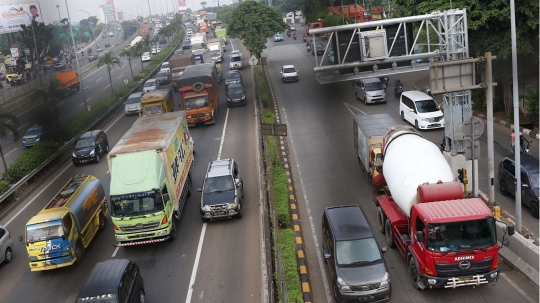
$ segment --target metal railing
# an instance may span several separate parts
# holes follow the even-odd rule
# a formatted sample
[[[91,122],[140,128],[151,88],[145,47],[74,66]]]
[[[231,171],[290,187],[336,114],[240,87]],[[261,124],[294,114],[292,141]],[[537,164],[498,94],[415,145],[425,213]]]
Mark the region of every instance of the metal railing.
[[[42,164],[20,180],[16,183],[12,185],[10,189],[3,194],[0,198],[0,204],[4,201],[19,188],[26,183],[33,177],[54,160],[63,153],[74,144],[77,139],[86,132],[94,127],[103,120],[116,110],[119,105],[122,105],[129,95],[133,93],[139,89],[141,84],[148,79],[159,69],[161,64],[158,64],[154,69],[145,76],[138,85],[133,88],[116,102],[116,103],[112,105],[102,117],[96,119],[92,125],[83,131],[63,145],[60,149]],[[183,39],[179,39],[179,41],[169,54],[161,63],[165,62],[174,52],[174,51],[183,41]]]

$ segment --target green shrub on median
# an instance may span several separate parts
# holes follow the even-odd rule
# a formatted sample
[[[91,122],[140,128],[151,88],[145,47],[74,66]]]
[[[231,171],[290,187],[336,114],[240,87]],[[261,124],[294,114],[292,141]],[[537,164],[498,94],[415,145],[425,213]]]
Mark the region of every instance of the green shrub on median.
[[[286,289],[288,296],[288,302],[282,302],[286,303],[303,302],[303,295],[301,289],[299,271],[298,273],[297,255],[296,257],[297,252],[296,248],[294,231],[289,228],[280,230],[278,235],[279,239],[279,245],[281,252],[282,262],[284,273]]]
[[[36,168],[40,166],[44,162],[51,156],[56,153],[61,145],[54,141],[50,140],[48,141],[40,142],[40,143],[27,150],[18,157],[14,162],[9,165],[8,169],[11,180],[12,183],[16,183]]]

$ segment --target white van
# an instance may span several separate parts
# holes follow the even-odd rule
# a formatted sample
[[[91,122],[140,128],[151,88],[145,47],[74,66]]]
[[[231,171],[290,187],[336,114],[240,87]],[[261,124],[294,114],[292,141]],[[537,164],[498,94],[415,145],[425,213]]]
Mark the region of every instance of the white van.
[[[442,112],[433,98],[429,95],[423,92],[417,91],[406,91],[401,94],[399,109],[402,119],[414,125],[417,130],[424,129],[444,128],[444,117]]]
[[[366,105],[370,103],[387,103],[386,89],[381,81],[377,78],[367,78],[365,79],[354,80],[354,83],[356,99],[363,101]]]

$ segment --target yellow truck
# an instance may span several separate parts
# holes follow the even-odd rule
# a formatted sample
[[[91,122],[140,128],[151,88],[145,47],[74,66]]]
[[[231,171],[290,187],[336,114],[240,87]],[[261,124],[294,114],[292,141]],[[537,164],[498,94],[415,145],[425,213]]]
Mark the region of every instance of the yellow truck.
[[[24,236],[19,234],[19,241],[25,244],[30,261],[29,264],[31,271],[38,271],[49,270],[69,266],[81,260],[85,250],[90,244],[97,232],[103,230],[105,226],[108,209],[105,192],[101,183],[96,177],[83,175],[71,178],[67,183],[41,211],[27,222]]]
[[[148,115],[159,114],[173,111],[174,105],[174,101],[172,91],[171,89],[159,89],[154,91],[148,92],[143,94],[141,98],[141,105],[142,109],[141,111],[141,115]]]

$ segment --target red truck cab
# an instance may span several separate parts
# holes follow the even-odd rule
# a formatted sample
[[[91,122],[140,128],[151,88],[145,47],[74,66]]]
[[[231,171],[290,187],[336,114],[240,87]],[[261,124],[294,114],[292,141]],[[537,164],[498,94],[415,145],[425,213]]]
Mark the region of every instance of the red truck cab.
[[[181,95],[182,109],[186,111],[188,126],[194,126],[199,123],[210,124],[215,124],[219,103],[219,95],[220,89],[218,79],[217,70],[214,63],[207,63],[205,64],[191,65],[187,67],[180,77],[179,82],[179,91]]]

